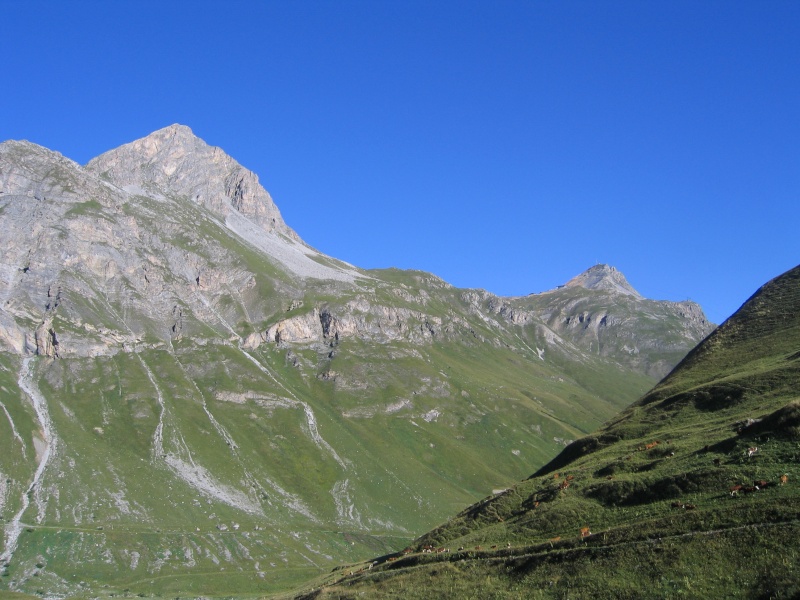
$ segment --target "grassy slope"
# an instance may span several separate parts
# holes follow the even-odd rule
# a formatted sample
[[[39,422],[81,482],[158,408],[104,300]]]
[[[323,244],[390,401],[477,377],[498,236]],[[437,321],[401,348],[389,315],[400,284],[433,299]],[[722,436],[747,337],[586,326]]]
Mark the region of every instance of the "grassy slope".
[[[402,598],[609,597],[796,597],[800,592],[800,521],[800,467],[800,266],[766,285],[655,388],[591,436],[579,440],[530,478],[506,492],[478,503],[415,542],[410,555],[387,557],[375,568],[348,577],[339,572],[318,584],[328,584],[308,597],[349,598],[365,592],[370,597]],[[425,545],[450,548],[450,553],[417,553]],[[582,539],[579,530],[587,526],[593,534]],[[748,448],[759,448],[751,457]]]
[[[34,362],[39,384],[59,439],[59,450],[48,465],[42,487],[50,492],[41,522],[32,507],[23,520],[26,527],[4,580],[18,589],[76,594],[110,584],[109,591],[166,595],[197,588],[231,594],[265,593],[290,588],[343,562],[394,551],[460,508],[498,488],[505,488],[547,460],[559,447],[558,439],[578,438],[619,407],[566,376],[565,365],[522,355],[519,349],[493,343],[486,331],[485,341],[444,340],[419,346],[402,341],[376,345],[354,339],[341,339],[331,360],[316,349],[262,347],[251,354],[275,379],[256,368],[234,344],[174,342],[174,350],[148,349],[106,357]],[[156,391],[143,365],[148,367],[164,399],[163,449],[204,466],[217,484],[247,490],[253,479],[267,491],[255,494],[264,511],[263,516],[248,516],[193,489],[175,477],[153,453],[153,438],[161,412]],[[243,402],[220,401],[221,395],[245,392],[268,398],[296,398],[307,402],[314,411],[322,437],[353,465],[346,472],[310,439],[302,407],[268,408],[251,399]],[[33,458],[31,438],[37,426],[27,401],[20,402],[13,373],[18,367],[10,358],[6,388],[14,393],[15,420]],[[313,376],[332,369],[352,379],[365,372],[369,387],[349,389]],[[351,518],[338,514],[331,490],[344,480],[357,513]],[[286,508],[287,502],[268,482],[290,492],[313,513],[316,523]],[[571,366],[573,372],[615,373],[606,363]],[[237,444],[234,453],[217,430],[206,409]],[[383,410],[400,399],[409,399],[409,406],[394,413]],[[640,386],[640,376],[630,372],[621,385]],[[294,367],[288,355],[299,355],[306,367]],[[19,490],[10,490],[9,502],[19,497]],[[441,415],[426,421],[431,410]],[[3,516],[12,516],[10,503]]]

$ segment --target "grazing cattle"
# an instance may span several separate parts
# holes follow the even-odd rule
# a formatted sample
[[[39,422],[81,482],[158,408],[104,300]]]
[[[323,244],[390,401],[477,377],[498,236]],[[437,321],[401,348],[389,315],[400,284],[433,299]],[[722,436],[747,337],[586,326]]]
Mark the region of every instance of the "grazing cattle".
[[[558,478],[559,480],[559,476],[560,476],[558,472],[556,472],[555,474],[554,472],[553,479],[557,480]]]
[[[769,482],[765,480],[757,480],[753,482],[754,487],[757,489],[763,489],[769,486]]]
[[[570,485],[570,481],[566,480],[563,480],[559,486],[560,491],[561,490],[564,490],[568,488]]]
[[[583,538],[587,537],[591,535],[590,528],[588,527],[582,527],[580,530],[580,537]]]
[[[788,481],[788,476],[787,474],[783,474],[780,478],[780,484],[783,485],[787,483]]]
[[[759,451],[758,447],[750,447],[749,449],[748,447],[747,454],[748,458],[752,457],[754,455]]]
[[[561,536],[557,536],[549,539],[550,542],[556,542],[561,540]]]
[[[659,444],[660,443],[657,439],[655,442],[649,443],[645,445],[645,450],[649,450],[653,448]]]
[[[683,509],[685,505],[677,500],[670,505],[674,508],[678,508]]]
[[[686,510],[692,510],[696,509],[696,505],[690,504],[686,503],[688,504],[684,504],[683,508]]]
[[[497,549],[497,545],[495,545],[497,544],[493,545],[492,544],[491,549]]]
[[[574,480],[574,476],[572,475],[568,475],[566,478],[566,480],[571,482],[572,481]]]
[[[721,460],[720,458],[716,458],[713,460],[713,464],[716,466],[720,466],[721,464]]]
[[[539,501],[535,501],[534,506],[534,508],[538,507],[540,503]]]
[[[482,550],[482,548],[479,544],[478,546],[475,546],[475,550],[479,550],[478,551]]]
[[[730,488],[730,492],[731,496],[737,496],[739,491],[740,491],[744,488],[742,487],[744,486],[736,484],[738,485],[735,485]]]
[[[509,548],[511,548],[511,542],[507,542],[507,543],[506,547]]]

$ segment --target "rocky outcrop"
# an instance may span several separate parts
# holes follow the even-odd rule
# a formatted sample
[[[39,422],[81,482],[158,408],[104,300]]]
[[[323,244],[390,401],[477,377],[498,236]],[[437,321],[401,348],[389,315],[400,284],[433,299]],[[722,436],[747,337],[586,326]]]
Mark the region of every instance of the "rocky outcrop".
[[[327,305],[302,314],[279,320],[263,332],[251,335],[244,341],[247,348],[255,348],[266,342],[278,344],[336,343],[341,339],[353,337],[382,343],[400,340],[416,343],[426,343],[436,339],[451,339],[460,332],[469,331],[469,324],[464,318],[453,314],[446,322],[441,317],[405,308],[370,303],[362,298],[358,298],[340,306],[333,307]]]
[[[52,358],[59,358],[59,344],[56,333],[52,326],[52,319],[48,317],[35,331],[36,355],[45,356]]]

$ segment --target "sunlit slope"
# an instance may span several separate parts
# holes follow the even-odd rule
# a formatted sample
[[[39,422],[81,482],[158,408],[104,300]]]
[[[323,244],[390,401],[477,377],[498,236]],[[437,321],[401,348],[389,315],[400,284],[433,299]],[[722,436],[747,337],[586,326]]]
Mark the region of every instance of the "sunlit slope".
[[[530,478],[471,507],[411,544],[410,553],[385,556],[371,569],[358,572],[362,564],[334,574],[323,588],[305,595],[318,598],[381,597],[525,598],[536,597],[605,598],[630,597],[755,597],[794,598],[800,593],[800,504],[798,454],[800,424],[800,266],[768,283],[649,393],[591,435],[578,440]]]

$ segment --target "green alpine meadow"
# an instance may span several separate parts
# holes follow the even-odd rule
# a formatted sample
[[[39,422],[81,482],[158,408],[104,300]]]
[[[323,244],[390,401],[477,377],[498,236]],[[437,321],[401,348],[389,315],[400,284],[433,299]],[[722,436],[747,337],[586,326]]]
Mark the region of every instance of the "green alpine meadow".
[[[800,428],[800,270],[795,269],[765,285],[730,319],[716,329],[696,303],[645,299],[614,266],[595,264],[555,289],[512,298],[453,286],[433,274],[413,270],[360,268],[314,250],[287,223],[256,175],[182,125],[172,125],[81,164],[26,140],[0,143],[0,595],[16,598],[204,597],[209,598],[444,598],[797,597]]]

